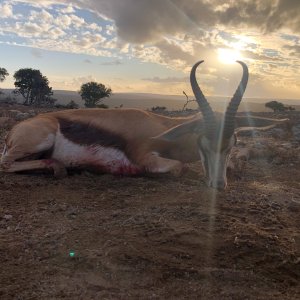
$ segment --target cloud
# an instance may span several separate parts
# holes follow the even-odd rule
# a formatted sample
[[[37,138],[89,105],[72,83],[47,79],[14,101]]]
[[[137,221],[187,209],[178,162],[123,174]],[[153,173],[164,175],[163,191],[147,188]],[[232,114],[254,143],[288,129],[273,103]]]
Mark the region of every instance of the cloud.
[[[18,3],[26,3],[36,7],[50,7],[55,4],[61,4],[65,6],[71,1],[63,0],[38,0],[40,1],[32,0],[15,0],[12,2]]]
[[[300,10],[299,1],[295,0],[280,0],[276,1],[272,0],[245,0],[241,1],[228,1],[224,8],[216,12],[218,15],[217,20],[218,24],[236,26],[241,26],[249,28],[257,28],[266,33],[275,32],[283,28],[287,29],[287,28],[294,32],[300,32]]]
[[[184,82],[185,83],[189,81],[188,77],[169,77],[163,78],[155,76],[156,77],[148,78],[144,78],[141,80],[148,81],[158,83],[180,83]]]
[[[75,11],[72,5],[68,5],[68,6],[62,9],[61,8],[61,12],[64,14],[68,14],[76,12]]]
[[[16,28],[21,30],[21,31],[17,33],[19,34],[23,31],[24,35],[31,36],[36,36],[43,32],[45,30],[42,27],[38,26],[38,24],[30,22],[26,22],[26,23],[21,26],[22,25],[19,23],[17,23],[17,27]],[[22,30],[22,28],[20,27],[23,27],[23,30]]]
[[[299,57],[300,59],[300,44],[296,44],[298,45],[287,45],[283,47],[287,49],[290,50],[290,55],[297,57]]]
[[[274,31],[279,29],[283,27],[289,28],[293,31],[298,32],[300,32],[300,8],[299,1],[295,0],[279,0],[276,9],[275,7],[267,20],[266,25],[266,29],[269,31]]]
[[[60,15],[55,18],[54,23],[61,28],[65,29],[69,28],[72,23],[72,18],[68,15]]]
[[[242,51],[244,57],[245,57],[259,61],[263,61],[267,62],[274,61],[282,61],[283,59],[278,52],[279,51],[272,50],[274,51],[272,55],[267,53],[269,52],[272,53],[270,48],[269,51],[266,51],[266,53],[261,53],[249,50],[246,50]]]
[[[13,16],[13,10],[11,5],[7,3],[2,3],[4,4],[0,5],[0,16],[3,18],[7,18]]]
[[[106,34],[109,35],[113,35],[116,31],[115,26],[111,25],[106,25]]]
[[[16,20],[13,17],[5,22],[0,20],[0,25],[3,35],[17,37],[14,42],[22,46],[26,45],[30,47],[43,49],[77,53],[83,53],[91,55],[101,55],[110,57],[112,53],[105,48],[106,44],[106,39],[101,33],[103,28],[95,23],[86,22],[83,18],[72,13],[68,6],[58,7],[45,6],[34,8],[30,5],[26,6],[28,18],[25,13]],[[63,8],[67,9],[70,14],[62,14]],[[51,5],[47,1],[42,3]],[[5,43],[11,43],[10,41]]]
[[[196,31],[200,28],[207,29],[217,25],[241,26],[257,28],[265,32],[273,32],[283,28],[288,28],[292,31],[296,32],[300,32],[300,6],[298,0],[251,0],[233,1],[213,0],[209,1],[201,0],[150,0],[91,0],[87,1],[75,0],[70,1],[62,0],[40,0],[39,5],[46,7],[55,4],[64,5],[61,12],[70,13],[74,13],[74,7],[79,7],[82,9],[89,9],[99,15],[114,21],[118,36],[122,39],[129,42],[138,44],[152,41],[157,41],[163,36],[179,33]],[[16,0],[16,2],[27,2],[33,5],[37,2],[33,0]],[[1,6],[10,7],[7,3]],[[79,25],[83,21],[77,20]]]
[[[83,26],[85,24],[85,20],[83,18],[79,17],[78,16],[73,14],[74,15],[70,15],[71,21],[73,26],[78,27],[76,28]]]
[[[167,36],[190,32],[196,33],[201,30],[201,27],[207,28],[217,23],[216,15],[214,9],[214,5],[213,1],[199,1],[179,0],[167,0],[163,1],[159,0],[112,0],[108,1],[104,0],[90,0],[83,5],[81,1],[74,1],[77,5],[90,10],[107,19],[114,21],[116,31],[119,38],[127,42],[135,44],[142,44],[152,42],[156,42]]]
[[[97,81],[94,76],[90,75],[86,76],[74,78],[72,80],[69,84],[71,86],[77,86],[78,88],[79,89],[81,85],[88,82]]]
[[[101,32],[102,31],[102,27],[95,23],[90,23],[92,24],[88,24],[87,27],[88,28],[94,31],[98,31]]]
[[[168,40],[165,39],[155,44],[155,45],[161,52],[161,56],[167,63],[172,61],[175,60],[180,60],[185,62],[190,63],[194,62],[194,58],[193,55],[192,50],[187,50],[182,47],[181,43],[177,43],[176,41]]]
[[[77,5],[87,8],[103,16],[104,15],[115,22],[117,33],[120,38],[128,42],[139,44],[149,42],[158,41],[162,37],[179,33],[192,32],[197,32],[199,28],[208,29],[218,25],[223,25],[235,27],[237,26],[257,28],[263,32],[273,32],[283,28],[288,28],[296,32],[300,32],[300,6],[298,0],[263,0],[228,1],[225,4],[223,0],[202,1],[178,0],[154,0],[150,1],[146,0],[91,0],[83,5],[80,1],[76,1]]]
[[[38,20],[43,23],[48,22],[53,22],[54,18],[53,17],[49,12],[44,9],[43,9],[40,11],[32,10],[30,13],[30,15],[29,20],[34,22]]]

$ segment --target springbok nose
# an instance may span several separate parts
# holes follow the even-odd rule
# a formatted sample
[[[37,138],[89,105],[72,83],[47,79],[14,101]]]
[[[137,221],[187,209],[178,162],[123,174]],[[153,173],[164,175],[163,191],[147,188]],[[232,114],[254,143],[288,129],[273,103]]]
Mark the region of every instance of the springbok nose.
[[[227,185],[226,181],[225,181],[222,179],[214,181],[213,181],[210,186],[219,190],[223,190],[225,189]]]

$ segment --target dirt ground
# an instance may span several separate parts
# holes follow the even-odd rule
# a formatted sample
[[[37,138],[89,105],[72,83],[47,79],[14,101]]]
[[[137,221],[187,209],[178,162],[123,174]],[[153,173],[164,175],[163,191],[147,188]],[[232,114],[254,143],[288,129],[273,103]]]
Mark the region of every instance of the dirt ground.
[[[291,138],[271,137],[266,134],[255,137],[242,137],[243,141],[252,145],[266,143],[271,154],[267,156],[260,155],[249,160],[240,172],[230,175],[228,190],[217,192],[206,187],[200,163],[191,164],[188,172],[179,179],[168,175],[141,177],[117,177],[110,175],[97,175],[86,172],[76,173],[58,181],[49,174],[0,174],[0,299],[9,299],[231,299],[281,299],[300,299],[300,175],[299,142],[294,141],[283,152],[278,152],[278,145],[291,143]],[[1,149],[6,129],[1,131]],[[300,114],[295,115],[296,121],[300,123]]]

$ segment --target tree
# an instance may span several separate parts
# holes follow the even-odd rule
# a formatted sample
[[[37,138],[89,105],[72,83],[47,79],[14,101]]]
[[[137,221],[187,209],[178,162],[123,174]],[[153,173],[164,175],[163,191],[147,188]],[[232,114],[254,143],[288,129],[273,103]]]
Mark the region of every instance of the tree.
[[[275,112],[280,112],[285,111],[285,106],[281,103],[277,101],[269,101],[271,102],[267,102],[265,105],[265,107],[272,109]]]
[[[283,112],[288,110],[292,111],[290,110],[294,110],[296,109],[290,106],[286,106],[282,103],[277,101],[270,101],[265,104],[265,107],[272,109],[275,112]]]
[[[89,83],[82,84],[79,93],[81,97],[85,102],[85,106],[88,107],[96,107],[99,102],[100,102],[102,98],[111,97],[109,96],[113,93],[112,92],[111,88],[108,88],[104,85],[100,83],[94,82],[87,82]]]
[[[64,106],[66,107],[64,108],[71,109],[78,109],[79,107],[79,105],[73,100],[72,100]]]
[[[3,82],[5,80],[6,76],[10,75],[9,74],[5,68],[1,68],[0,66],[0,82]]]
[[[14,75],[15,82],[14,84],[16,88],[15,93],[23,95],[24,100],[23,105],[47,106],[52,106],[56,100],[51,97],[53,94],[52,89],[49,85],[49,82],[46,76],[43,76],[41,72],[37,70],[29,68],[26,68],[16,71]]]

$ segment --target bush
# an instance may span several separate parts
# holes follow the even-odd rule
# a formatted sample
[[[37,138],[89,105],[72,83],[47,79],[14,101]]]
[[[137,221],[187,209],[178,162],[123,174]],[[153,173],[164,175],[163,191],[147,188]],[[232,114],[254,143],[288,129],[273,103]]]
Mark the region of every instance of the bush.
[[[153,107],[152,106],[151,111],[165,111],[166,109],[166,107],[162,106],[155,106],[157,107]]]
[[[105,104],[101,103],[103,104],[99,104],[95,106],[98,108],[102,108],[105,109],[109,108],[109,106]]]
[[[282,103],[277,101],[270,101],[265,104],[265,107],[272,109],[274,112],[278,112],[291,111],[295,110],[295,108],[291,106],[286,106]]]
[[[65,104],[57,104],[56,103],[55,108],[64,109],[78,109],[79,107],[79,105],[73,100],[70,101],[70,102],[64,105]]]
[[[79,105],[73,100],[72,100],[67,104],[64,106],[68,109],[78,109],[79,107]]]

